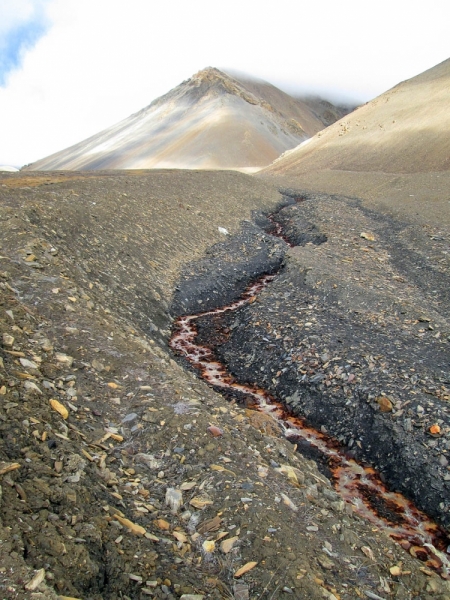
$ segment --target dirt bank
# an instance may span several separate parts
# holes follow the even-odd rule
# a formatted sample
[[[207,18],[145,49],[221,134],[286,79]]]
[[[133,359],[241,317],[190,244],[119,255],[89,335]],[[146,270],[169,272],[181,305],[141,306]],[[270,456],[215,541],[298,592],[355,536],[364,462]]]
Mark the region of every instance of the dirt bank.
[[[223,314],[220,327],[229,332],[218,347],[218,357],[239,381],[258,385],[282,400],[317,429],[322,429],[338,439],[353,456],[376,467],[393,489],[405,493],[421,508],[448,527],[450,521],[448,452],[450,448],[449,406],[449,325],[447,315],[449,282],[446,270],[448,239],[430,228],[424,233],[368,210],[352,199],[303,194],[304,201],[284,209],[274,218],[284,226],[287,238],[302,245],[288,251],[284,268],[256,302],[235,314]],[[218,327],[216,316],[200,320],[200,340],[209,338],[208,327]],[[217,272],[222,258],[217,252],[217,264],[210,272]],[[433,265],[431,256],[440,258]]]
[[[171,318],[168,309],[183,266],[202,256],[214,243],[228,238],[218,228],[237,234],[244,219],[251,220],[253,211],[272,211],[282,198],[275,189],[241,174],[159,172],[153,173],[47,174],[3,174],[0,183],[2,242],[0,253],[1,335],[0,390],[0,529],[0,582],[2,598],[46,598],[67,597],[97,600],[119,598],[330,598],[351,599],[364,597],[444,599],[450,596],[449,586],[426,566],[394,544],[383,532],[358,518],[339,498],[314,463],[294,453],[292,445],[279,437],[273,423],[229,403],[174,362],[166,346]]]

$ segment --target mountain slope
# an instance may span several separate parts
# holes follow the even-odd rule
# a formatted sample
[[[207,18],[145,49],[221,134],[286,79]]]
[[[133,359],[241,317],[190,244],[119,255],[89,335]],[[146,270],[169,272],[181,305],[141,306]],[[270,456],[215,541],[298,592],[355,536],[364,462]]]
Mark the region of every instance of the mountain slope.
[[[423,204],[426,203],[429,218],[436,222],[450,222],[448,191],[450,183],[450,59],[411,79],[403,82],[353,112],[295,149],[287,152],[262,172],[261,176],[283,176],[285,184],[313,191],[356,196],[403,215],[410,219],[423,210]]]
[[[257,169],[267,165],[287,149],[292,148],[322,129],[328,122],[307,103],[296,99],[267,83],[236,79],[216,69],[207,68],[156,100],[147,107],[117,124],[73,146],[38,161],[26,167],[33,170],[138,169],[144,168]],[[341,116],[340,109],[335,109],[337,118]]]
[[[355,111],[325,131],[318,133],[311,142],[289,153],[267,169],[271,172],[282,173],[306,171],[316,168],[326,168],[356,171],[375,171],[407,173],[448,170],[450,166],[450,113],[449,109],[450,93],[450,59],[416,77],[401,83]]]

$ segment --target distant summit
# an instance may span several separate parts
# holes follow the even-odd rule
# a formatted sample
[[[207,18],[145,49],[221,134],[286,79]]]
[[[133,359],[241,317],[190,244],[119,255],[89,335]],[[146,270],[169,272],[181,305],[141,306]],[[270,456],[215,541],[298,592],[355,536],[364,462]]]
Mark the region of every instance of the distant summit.
[[[345,109],[338,108],[320,98],[304,100],[294,98],[266,82],[234,77],[210,66],[199,72],[150,104],[145,108],[117,124],[75,145],[25,167],[31,170],[86,170],[109,169],[183,168],[194,169],[234,169],[253,171],[268,165],[286,150],[293,148],[345,114]]]

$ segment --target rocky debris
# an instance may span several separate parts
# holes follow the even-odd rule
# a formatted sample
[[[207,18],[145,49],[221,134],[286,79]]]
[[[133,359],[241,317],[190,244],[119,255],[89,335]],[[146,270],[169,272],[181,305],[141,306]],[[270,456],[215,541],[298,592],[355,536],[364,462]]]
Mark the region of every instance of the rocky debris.
[[[2,240],[0,286],[0,562],[1,598],[163,598],[339,598],[343,600],[373,596],[445,600],[450,594],[448,584],[389,539],[382,531],[359,519],[337,495],[313,462],[294,452],[294,447],[248,411],[228,402],[175,363],[161,343],[161,332],[148,327],[139,310],[126,318],[131,295],[121,296],[127,277],[112,289],[100,282],[100,260],[110,261],[112,246],[103,252],[89,274],[78,267],[88,251],[66,237],[56,256],[34,253],[45,268],[36,270],[18,256],[17,245],[26,248],[51,229],[74,236],[70,203],[60,202],[52,215],[43,211],[36,224],[20,220],[32,203],[41,208],[46,197],[38,186],[7,197]],[[88,183],[95,202],[103,199],[89,175],[84,179],[57,184],[83,194]],[[102,229],[95,232],[99,245],[111,243],[110,209],[102,213]],[[117,193],[117,188],[105,177],[101,194]],[[130,261],[139,260],[142,249],[129,247]],[[66,408],[67,416],[52,407],[51,399]],[[8,213],[13,200],[25,207]],[[222,434],[214,437],[207,429],[218,428]],[[399,575],[389,571],[394,565],[402,569]],[[236,574],[250,563],[255,565],[240,575]],[[110,280],[117,272],[111,263]],[[78,196],[66,193],[72,203]],[[124,219],[122,231],[131,225]],[[32,382],[40,391],[25,385]]]
[[[255,383],[286,402],[293,412],[334,437],[356,458],[374,465],[390,485],[413,499],[417,505],[446,526],[450,523],[448,461],[450,426],[448,380],[450,322],[446,310],[449,281],[442,261],[435,263],[428,258],[442,248],[443,239],[436,245],[437,232],[429,230],[420,242],[415,229],[392,219],[387,222],[350,199],[302,194],[307,200],[282,211],[298,214],[295,218],[317,223],[318,229],[324,232],[328,241],[320,246],[310,243],[288,251],[285,268],[255,302],[242,309],[239,315],[225,315],[218,326],[230,332],[218,347],[219,357],[239,381]],[[377,243],[368,243],[359,231],[376,231]],[[204,339],[202,331],[210,326],[206,317],[200,327],[200,339]]]
[[[250,281],[256,279],[263,274],[275,272],[280,268],[287,248],[286,244],[261,230],[261,228],[250,222],[245,222],[241,232],[238,236],[231,236],[224,242],[219,243],[207,250],[205,257],[195,263],[195,267],[191,265],[186,266],[177,284],[171,307],[171,313],[175,315],[196,313],[200,311],[206,311],[228,304],[241,295]]]

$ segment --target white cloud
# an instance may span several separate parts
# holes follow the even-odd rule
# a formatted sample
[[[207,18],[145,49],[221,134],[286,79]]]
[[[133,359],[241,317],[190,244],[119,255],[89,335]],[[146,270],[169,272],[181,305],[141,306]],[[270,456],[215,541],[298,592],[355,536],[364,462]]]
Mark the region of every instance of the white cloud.
[[[47,21],[44,8],[48,0],[6,0],[0,6],[0,85],[7,83],[9,73],[20,66],[24,53],[31,48],[44,33],[47,26]]]
[[[44,5],[53,27],[25,56],[20,70],[10,74],[6,88],[0,88],[0,163],[19,165],[30,162],[75,143],[140,109],[205,66],[240,70],[290,89],[313,89],[328,90],[365,100],[447,58],[450,9],[448,1],[381,0],[371,5],[360,0],[320,1],[280,0],[276,1],[236,0],[220,3],[203,0],[167,0],[164,4],[150,0],[49,0]],[[35,1],[13,0],[24,14]],[[5,11],[6,18],[12,19],[11,12]]]
[[[35,11],[35,3],[31,0],[4,0],[0,5],[0,35],[11,30],[24,22],[28,21],[33,15]]]

